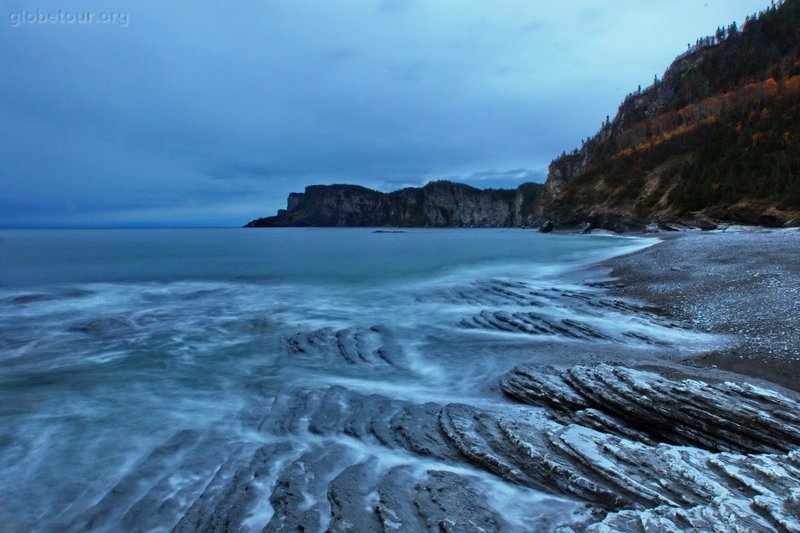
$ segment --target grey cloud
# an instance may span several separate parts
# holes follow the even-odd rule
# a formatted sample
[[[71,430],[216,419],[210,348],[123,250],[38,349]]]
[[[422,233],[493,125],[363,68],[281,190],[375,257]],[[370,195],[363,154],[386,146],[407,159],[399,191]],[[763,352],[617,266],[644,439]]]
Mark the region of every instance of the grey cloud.
[[[448,176],[480,186],[513,186],[524,180],[540,181],[550,160],[595,131],[606,115],[613,115],[621,98],[639,84],[648,84],[689,41],[766,4],[765,0],[732,0],[705,8],[690,0],[656,3],[623,0],[613,5],[596,0],[554,3],[502,0],[491,4],[450,0],[385,0],[376,7],[344,2],[245,0],[231,4],[199,3],[191,5],[151,0],[132,2],[83,1],[80,9],[128,12],[128,26],[43,24],[0,27],[0,129],[0,177],[5,205],[0,205],[0,225],[117,224],[239,224],[283,206],[287,194],[310,183],[352,182],[385,189]],[[5,3],[4,24],[10,11],[72,8],[65,0],[37,4]],[[588,13],[594,17],[590,32],[582,16]]]

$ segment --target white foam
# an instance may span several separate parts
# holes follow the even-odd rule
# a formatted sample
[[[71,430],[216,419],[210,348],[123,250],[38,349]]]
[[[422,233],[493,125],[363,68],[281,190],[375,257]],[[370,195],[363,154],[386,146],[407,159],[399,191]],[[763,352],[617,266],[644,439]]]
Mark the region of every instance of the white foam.
[[[372,440],[310,434],[270,435],[253,427],[282,388],[321,389],[332,385],[411,402],[460,402],[478,406],[509,408],[496,391],[482,395],[481,386],[515,364],[505,353],[506,347],[523,339],[530,358],[535,356],[536,342],[555,340],[557,336],[534,338],[508,333],[463,331],[457,322],[493,305],[436,299],[436,293],[496,280],[523,281],[533,289],[581,290],[599,296],[603,293],[565,281],[562,274],[581,265],[652,245],[657,239],[634,239],[593,235],[552,241],[563,247],[550,259],[489,261],[385,279],[368,284],[302,281],[296,282],[189,281],[73,284],[70,298],[58,296],[63,287],[41,289],[52,298],[13,303],[18,290],[0,290],[0,338],[8,339],[0,354],[4,365],[2,378],[14,385],[0,392],[2,404],[12,406],[0,431],[0,465],[5,473],[0,492],[20,495],[7,504],[23,510],[34,499],[44,511],[38,518],[46,524],[69,519],[86,510],[108,493],[140,460],[177,431],[189,429],[251,445],[290,441],[293,451],[276,459],[268,475],[254,482],[259,504],[250,510],[244,528],[258,530],[274,515],[268,497],[283,466],[314,446],[333,442],[351,451],[346,461],[330,472],[331,478],[353,463],[374,459],[377,472],[408,464],[420,478],[430,470],[445,470],[469,477],[520,531],[536,514],[571,512],[577,504],[511,485],[469,466],[455,465],[389,449]],[[282,343],[285,336],[321,328],[369,327],[378,324],[387,327],[404,354],[397,367],[380,370],[349,365],[286,355]],[[599,316],[580,315],[585,323],[615,337],[629,330],[672,343],[694,344],[704,339],[693,332],[671,330],[652,320],[609,311]],[[576,308],[568,299],[538,299],[535,311],[554,319],[575,318]],[[198,495],[207,481],[175,472],[173,494],[196,485]],[[533,306],[504,303],[502,311],[530,311]],[[318,496],[307,493],[304,506],[316,505]],[[481,352],[469,344],[480,336]],[[182,495],[180,505],[189,505],[191,498]],[[374,493],[364,504],[374,505]],[[84,488],[76,492],[76,479]]]

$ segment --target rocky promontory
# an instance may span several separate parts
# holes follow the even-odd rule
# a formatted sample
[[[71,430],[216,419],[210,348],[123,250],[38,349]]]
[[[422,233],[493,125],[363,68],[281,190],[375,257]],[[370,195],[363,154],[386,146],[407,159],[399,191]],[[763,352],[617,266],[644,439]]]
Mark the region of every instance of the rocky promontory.
[[[542,189],[542,184],[526,183],[514,190],[492,189],[479,189],[468,185],[439,180],[419,188],[407,188],[389,193],[385,193],[355,185],[318,185],[306,187],[305,193],[290,193],[287,202],[287,209],[279,211],[276,216],[261,218],[251,221],[246,227],[443,227],[514,227],[539,225],[538,199]]]
[[[616,116],[606,118],[597,134],[570,153],[565,152],[550,164],[546,184],[524,184],[515,190],[481,190],[462,184],[438,182],[385,194],[353,185],[313,186],[290,196],[287,208],[276,216],[253,220],[248,227],[303,226],[353,226],[520,227],[537,226],[551,221],[554,228],[595,228],[623,232],[650,228],[671,229],[686,225],[708,230],[721,222],[766,226],[798,225],[800,218],[800,37],[800,0],[785,0],[750,18],[740,29],[735,23],[691,45],[651,86],[635,90],[622,102]]]

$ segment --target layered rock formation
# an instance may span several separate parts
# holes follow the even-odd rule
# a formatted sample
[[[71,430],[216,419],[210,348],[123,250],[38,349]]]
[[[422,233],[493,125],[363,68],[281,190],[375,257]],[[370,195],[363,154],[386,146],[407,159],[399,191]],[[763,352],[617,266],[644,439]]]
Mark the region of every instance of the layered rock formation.
[[[669,379],[652,372],[602,365],[571,367],[561,371],[526,364],[509,373],[501,382],[504,391],[524,404],[500,409],[458,404],[419,403],[360,393],[336,385],[324,390],[288,391],[254,415],[258,432],[269,437],[264,444],[226,442],[224,436],[210,437],[183,430],[143,459],[101,501],[66,529],[78,531],[108,527],[109,510],[127,509],[121,523],[136,530],[171,524],[174,531],[232,531],[257,528],[266,531],[328,530],[333,531],[510,531],[516,529],[488,501],[479,476],[486,475],[587,503],[592,511],[578,518],[562,517],[561,531],[800,531],[800,406],[795,399],[753,385]],[[162,465],[178,463],[183,476],[201,481],[202,490],[177,488]],[[268,500],[273,512],[260,524],[258,511]],[[380,461],[378,449],[392,450],[391,461]]]
[[[585,364],[554,368],[536,363],[520,365],[500,377],[499,388],[509,399],[474,391],[456,401],[451,393],[402,387],[417,380],[414,350],[402,344],[390,326],[305,329],[282,335],[275,359],[247,379],[251,393],[239,418],[245,432],[179,430],[141,456],[107,491],[57,529],[68,531],[115,529],[193,531],[357,531],[361,532],[472,531],[476,532],[541,530],[586,531],[796,531],[800,525],[800,405],[796,396],[744,383],[707,379],[684,367],[644,370],[621,365]],[[504,280],[488,280],[461,286],[439,288],[419,294],[420,304],[469,304],[485,312],[453,315],[453,323],[464,330],[500,331],[526,338],[557,337],[579,351],[605,343],[620,350],[666,343],[652,329],[677,334],[686,328],[592,286],[554,288]],[[524,517],[510,516],[508,502],[491,499],[498,489],[525,507]],[[295,372],[276,389],[274,371],[288,368]],[[640,324],[651,325],[650,337],[641,335]],[[337,369],[322,380],[321,369]]]
[[[556,480],[567,490],[597,502],[611,510],[599,523],[588,525],[586,531],[800,531],[800,433],[795,400],[755,386],[730,382],[711,384],[696,380],[671,380],[654,373],[604,365],[570,368],[559,373],[527,365],[512,372],[503,380],[503,391],[528,404],[546,406],[555,425],[546,430],[544,450],[537,443],[530,458],[544,457],[553,463],[550,480]]]
[[[733,375],[663,363],[651,355],[649,368],[631,366],[656,352],[681,354],[675,343],[691,332],[686,325],[653,314],[635,302],[604,293],[608,281],[554,287],[547,283],[488,279],[457,285],[426,287],[413,297],[421,309],[450,308],[429,320],[447,321],[452,327],[425,331],[426,340],[441,334],[443,342],[409,342],[397,324],[315,323],[279,331],[264,354],[245,376],[236,374],[247,392],[232,417],[236,431],[217,419],[205,430],[169,428],[87,498],[76,498],[49,520],[50,529],[65,531],[122,530],[220,531],[495,532],[540,531],[654,532],[671,531],[800,531],[800,402],[796,393],[746,383]],[[619,356],[617,364],[592,362],[604,352]],[[546,365],[541,363],[554,348],[562,351]],[[537,362],[517,364],[524,356],[537,357]],[[89,328],[85,333],[102,338],[102,332]],[[227,390],[209,391],[223,398]]]
[[[431,183],[421,188],[409,188],[389,193],[383,193],[362,187],[351,185],[308,186],[303,193],[293,193],[289,195],[286,210],[279,212],[277,216],[258,219],[250,222],[247,227],[315,226],[322,227],[350,226],[373,227],[387,226],[404,227],[504,227],[537,225],[540,219],[537,201],[542,185],[532,183],[521,185],[517,190],[482,190],[462,184],[440,181]]]

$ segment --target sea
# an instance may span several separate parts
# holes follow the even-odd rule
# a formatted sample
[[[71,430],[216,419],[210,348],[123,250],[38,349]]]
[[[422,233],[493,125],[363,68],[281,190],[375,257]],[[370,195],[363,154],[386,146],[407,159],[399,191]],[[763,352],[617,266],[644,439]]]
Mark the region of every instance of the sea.
[[[420,469],[452,471],[470,477],[515,531],[531,530],[581,511],[582,503],[509,483],[466,462],[440,461],[353,431],[314,430],[298,400],[336,388],[387,401],[431,405],[459,403],[497,409],[511,403],[496,386],[501,375],[520,363],[538,359],[550,364],[567,364],[570,350],[583,353],[592,345],[643,349],[696,342],[695,334],[619,306],[588,305],[606,301],[605,289],[580,273],[590,264],[651,246],[656,239],[607,235],[542,234],[522,229],[406,229],[389,232],[363,228],[228,229],[92,229],[0,230],[0,529],[7,531],[171,531],[204,494],[225,464],[260,445],[280,442],[282,446],[251,486],[257,494],[243,509],[238,529],[257,531],[275,522],[276,500],[271,496],[285,466],[315,447],[340,447],[345,461],[327,466],[329,480],[349,464],[373,460],[376,470],[407,463]],[[303,506],[325,510],[328,503],[325,485],[303,493]]]

